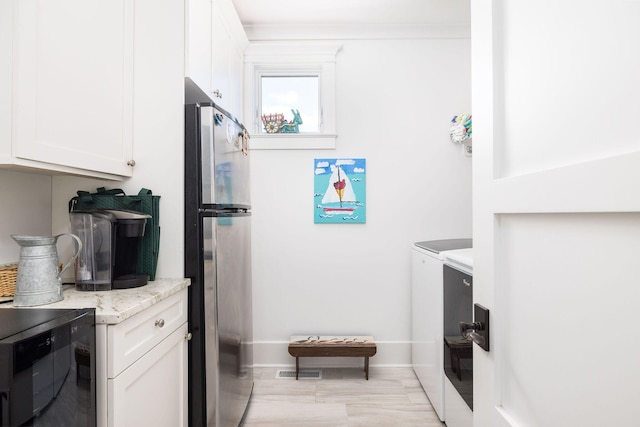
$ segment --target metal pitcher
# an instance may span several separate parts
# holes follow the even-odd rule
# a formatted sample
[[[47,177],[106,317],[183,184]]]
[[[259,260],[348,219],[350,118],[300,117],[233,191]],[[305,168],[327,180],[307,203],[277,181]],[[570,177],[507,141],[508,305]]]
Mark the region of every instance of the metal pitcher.
[[[10,235],[21,246],[13,306],[35,306],[53,303],[63,299],[61,274],[72,264],[82,249],[82,243],[78,236],[68,233],[64,233],[56,236],[42,236]],[[56,247],[57,239],[64,235],[69,235],[77,241],[77,248],[75,253],[60,271]]]

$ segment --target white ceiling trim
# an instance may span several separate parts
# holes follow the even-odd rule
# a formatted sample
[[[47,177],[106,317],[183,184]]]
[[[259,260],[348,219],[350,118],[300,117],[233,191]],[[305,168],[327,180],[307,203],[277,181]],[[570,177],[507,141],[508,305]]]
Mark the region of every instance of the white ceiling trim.
[[[457,39],[470,39],[470,25],[445,24],[441,25],[406,24],[281,24],[258,24],[254,25],[244,25],[247,38],[252,41],[299,40],[329,40],[374,39],[423,39],[427,38],[440,39],[448,38]]]

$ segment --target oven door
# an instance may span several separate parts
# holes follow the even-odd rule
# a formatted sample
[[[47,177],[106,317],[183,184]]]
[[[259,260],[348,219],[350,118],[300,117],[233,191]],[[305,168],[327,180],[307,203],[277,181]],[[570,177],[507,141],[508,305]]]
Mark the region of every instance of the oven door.
[[[469,407],[473,409],[473,356],[472,340],[461,337],[459,322],[471,323],[473,318],[472,286],[473,280],[471,275],[451,267],[445,263],[443,273],[443,290],[444,320],[443,324],[444,348],[444,371],[451,383]]]
[[[64,315],[3,340],[0,350],[0,358],[7,362],[0,378],[0,426],[32,426],[45,427],[72,426],[83,427],[96,425],[95,321],[94,308],[93,309],[70,310]]]

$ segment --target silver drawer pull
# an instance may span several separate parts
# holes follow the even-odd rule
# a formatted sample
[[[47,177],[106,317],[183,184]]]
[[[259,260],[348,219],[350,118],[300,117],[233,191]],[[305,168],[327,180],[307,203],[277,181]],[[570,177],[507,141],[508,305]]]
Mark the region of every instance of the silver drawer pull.
[[[164,319],[158,319],[160,320],[156,320],[155,325],[156,326],[160,328],[164,327],[165,323]]]
[[[185,333],[185,338],[188,342],[189,341],[192,339],[192,333],[188,333],[186,335]]]
[[[467,279],[463,279],[463,284],[467,286],[471,286],[470,280],[469,282]]]

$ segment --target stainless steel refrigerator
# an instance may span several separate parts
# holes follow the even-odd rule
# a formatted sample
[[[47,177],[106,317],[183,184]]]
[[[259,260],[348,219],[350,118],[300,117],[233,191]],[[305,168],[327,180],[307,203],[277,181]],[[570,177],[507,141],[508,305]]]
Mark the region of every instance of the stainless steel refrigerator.
[[[189,291],[189,326],[192,337],[189,343],[189,426],[238,426],[246,410],[253,386],[251,269],[251,214],[249,176],[249,160],[243,126],[231,115],[219,107],[190,79],[185,79],[185,276],[191,279]]]

